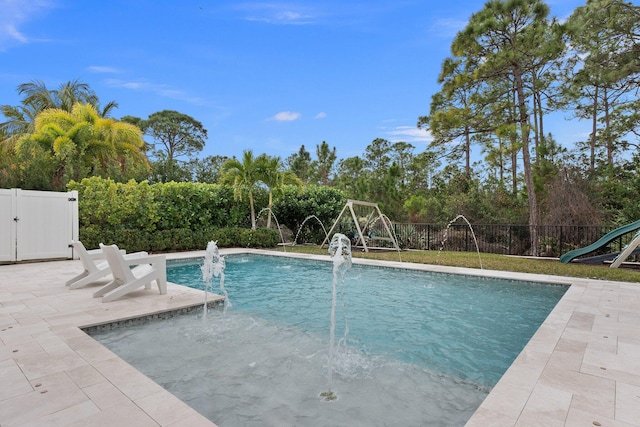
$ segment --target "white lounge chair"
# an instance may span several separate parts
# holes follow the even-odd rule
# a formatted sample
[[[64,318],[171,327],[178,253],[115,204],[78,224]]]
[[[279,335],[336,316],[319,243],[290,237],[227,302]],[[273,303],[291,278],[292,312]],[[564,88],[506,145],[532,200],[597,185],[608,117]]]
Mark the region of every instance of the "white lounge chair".
[[[100,243],[100,247],[104,253],[109,264],[113,277],[113,281],[104,286],[93,294],[94,297],[102,297],[102,302],[107,302],[112,301],[121,297],[144,286],[146,289],[150,289],[152,281],[156,281],[160,294],[166,294],[167,290],[166,273],[166,259],[164,255],[154,255],[140,256],[132,258],[125,258],[116,245],[107,246]],[[129,268],[134,265],[134,268]]]
[[[84,269],[85,270],[65,283],[72,289],[77,289],[83,287],[107,276],[112,273],[109,265],[102,250],[100,249],[87,250],[81,241],[72,241],[71,245],[78,254]],[[124,249],[119,251],[127,258],[132,258],[149,255],[145,252],[138,252],[125,255]]]

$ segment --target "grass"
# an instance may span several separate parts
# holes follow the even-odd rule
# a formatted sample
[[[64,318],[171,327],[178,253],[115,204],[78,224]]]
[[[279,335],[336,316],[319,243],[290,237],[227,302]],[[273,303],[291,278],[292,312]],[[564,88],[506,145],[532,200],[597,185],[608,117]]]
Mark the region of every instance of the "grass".
[[[353,257],[392,261],[398,261],[439,265],[472,268],[479,269],[481,260],[483,269],[575,277],[628,282],[640,282],[640,271],[624,268],[611,269],[607,265],[563,264],[556,260],[541,258],[527,258],[484,253],[480,255],[480,260],[476,252],[424,251],[411,250],[398,253],[394,251],[376,252],[372,251],[368,253],[353,251]],[[327,248],[309,245],[298,245],[296,246],[287,246],[285,251],[295,253],[328,254]],[[283,251],[280,247],[277,251]]]

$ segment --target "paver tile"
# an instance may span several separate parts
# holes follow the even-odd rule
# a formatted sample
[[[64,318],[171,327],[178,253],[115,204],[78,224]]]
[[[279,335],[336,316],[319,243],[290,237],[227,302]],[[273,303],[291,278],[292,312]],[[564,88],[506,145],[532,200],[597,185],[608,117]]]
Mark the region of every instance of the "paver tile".
[[[632,424],[640,424],[640,386],[629,385],[621,382],[617,384],[616,393],[616,420]]]
[[[79,260],[0,265],[0,379],[13,387],[0,389],[0,424],[32,427],[56,425],[89,426],[213,426],[210,422],[88,336],[78,328],[202,303],[202,292],[169,283],[168,295],[159,295],[154,288],[106,305],[92,296],[95,286],[71,291],[63,284],[81,269]],[[434,266],[415,266],[433,270],[556,283],[572,284],[565,295],[501,380],[469,421],[468,426],[593,426],[595,421],[603,426],[624,427],[640,424],[640,313],[640,285],[596,280],[472,270]],[[203,256],[203,251],[168,255],[168,259]],[[394,262],[398,267],[408,265]],[[247,252],[242,249],[228,252]]]

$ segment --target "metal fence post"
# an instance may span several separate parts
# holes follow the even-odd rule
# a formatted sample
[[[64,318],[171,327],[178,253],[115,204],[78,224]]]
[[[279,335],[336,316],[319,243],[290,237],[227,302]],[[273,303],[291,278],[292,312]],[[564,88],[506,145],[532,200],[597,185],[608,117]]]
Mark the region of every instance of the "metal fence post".
[[[563,232],[564,226],[561,225],[560,227],[559,240],[559,255],[562,255],[563,253]]]

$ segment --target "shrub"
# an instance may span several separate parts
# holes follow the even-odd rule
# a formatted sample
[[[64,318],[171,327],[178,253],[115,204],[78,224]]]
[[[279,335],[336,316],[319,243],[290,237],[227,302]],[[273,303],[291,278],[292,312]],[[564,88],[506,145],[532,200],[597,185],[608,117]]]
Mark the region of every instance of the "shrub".
[[[158,252],[196,250],[205,249],[209,241],[216,241],[219,247],[243,247],[262,248],[275,247],[281,241],[279,233],[276,229],[261,229],[255,230],[233,227],[217,229],[198,230],[194,231],[186,229],[160,230],[149,232],[145,230],[121,228],[114,232],[107,232],[95,226],[80,227],[80,237],[86,247],[93,248],[98,247],[99,243],[110,244],[117,244],[119,248],[125,249],[129,252],[143,251]]]
[[[149,251],[156,252],[204,249],[210,240],[218,241],[219,247],[273,247],[280,242],[279,230],[249,230],[241,227],[248,227],[250,220],[248,200],[239,201],[234,199],[232,187],[227,185],[183,182],[160,183],[151,185],[146,181],[138,182],[117,183],[112,180],[93,177],[84,179],[80,182],[70,182],[67,189],[79,191],[79,202],[80,237],[86,247],[97,247],[99,243],[110,244],[114,243],[128,251]],[[315,212],[326,210],[325,205],[330,198],[325,194],[333,194],[325,189],[307,192],[314,197],[305,196],[315,204],[311,209]],[[257,207],[266,205],[267,196],[266,189],[256,189],[254,196]]]
[[[340,213],[346,202],[346,198],[342,192],[334,188],[325,186],[309,185],[300,190],[294,186],[285,187],[284,195],[274,203],[273,211],[281,225],[285,225],[296,235],[305,219],[312,215],[317,216],[328,232]],[[305,223],[305,232],[300,233],[299,240],[310,240],[320,243],[326,237],[321,225],[315,220],[310,220]]]

